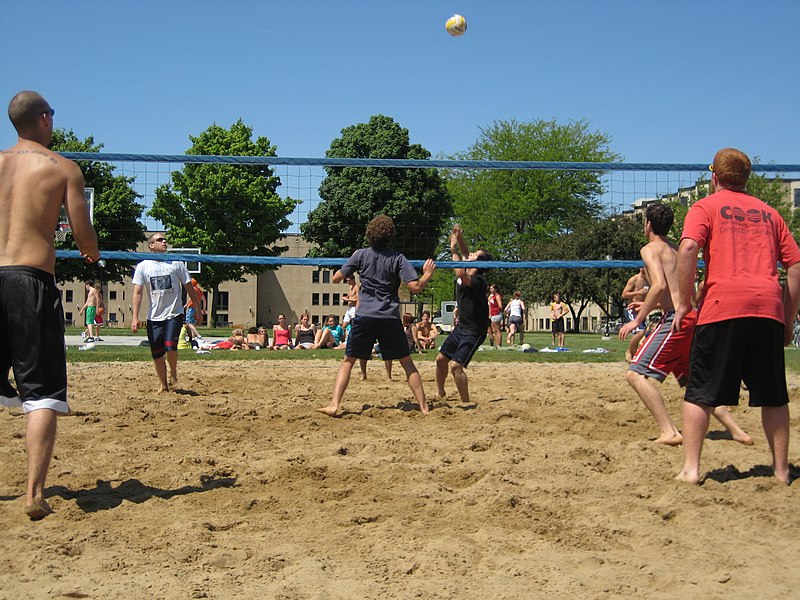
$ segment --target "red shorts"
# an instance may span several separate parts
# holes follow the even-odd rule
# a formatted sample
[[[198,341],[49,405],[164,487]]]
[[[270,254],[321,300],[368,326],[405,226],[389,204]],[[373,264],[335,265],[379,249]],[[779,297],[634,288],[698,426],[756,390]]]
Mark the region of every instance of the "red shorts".
[[[697,318],[697,311],[692,311],[684,318],[681,330],[677,333],[671,331],[675,312],[666,313],[654,331],[647,337],[636,353],[628,369],[662,382],[671,372],[683,385],[688,377],[690,353],[693,336]]]

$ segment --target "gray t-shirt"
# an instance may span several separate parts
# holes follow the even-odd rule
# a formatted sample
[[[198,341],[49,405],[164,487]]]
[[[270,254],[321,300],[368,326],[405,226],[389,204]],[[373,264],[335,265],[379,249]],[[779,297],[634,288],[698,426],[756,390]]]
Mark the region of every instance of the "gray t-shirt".
[[[361,285],[359,293],[359,302],[356,311],[357,316],[375,318],[400,318],[398,290],[401,281],[405,283],[419,279],[417,272],[404,255],[392,249],[382,249],[364,248],[355,251],[342,267],[341,272],[347,277],[358,271]]]

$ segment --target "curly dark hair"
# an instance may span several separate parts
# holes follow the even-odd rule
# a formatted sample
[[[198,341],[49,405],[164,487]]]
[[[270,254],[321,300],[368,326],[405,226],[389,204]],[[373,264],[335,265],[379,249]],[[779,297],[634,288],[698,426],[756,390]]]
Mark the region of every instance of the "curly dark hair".
[[[395,226],[393,220],[388,215],[378,215],[369,222],[366,229],[366,234],[367,240],[370,246],[377,249],[386,248],[390,246],[395,234]]]

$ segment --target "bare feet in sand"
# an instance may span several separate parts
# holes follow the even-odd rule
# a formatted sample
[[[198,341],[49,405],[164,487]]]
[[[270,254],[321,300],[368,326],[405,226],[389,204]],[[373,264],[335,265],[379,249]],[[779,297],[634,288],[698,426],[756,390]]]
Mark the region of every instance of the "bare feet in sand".
[[[732,433],[732,436],[735,441],[746,446],[751,446],[755,444],[753,438],[744,432],[740,434],[736,433]]]
[[[54,512],[47,502],[43,499],[35,500],[29,504],[26,504],[24,511],[31,520],[40,520]]]
[[[679,472],[675,478],[676,480],[695,485],[699,485],[700,481],[699,473],[693,473],[691,474],[683,470]]]
[[[328,407],[320,407],[316,408],[316,412],[317,411],[332,417],[336,416],[336,414],[338,410],[336,407],[330,406],[326,406]]]
[[[169,382],[169,386],[172,390],[176,389],[178,381],[178,379],[177,375],[173,374],[171,374]]]
[[[776,470],[774,470],[774,476],[777,480],[783,484],[789,486],[790,482],[789,472],[788,469],[784,472],[779,472]]]
[[[682,444],[682,437],[680,433],[675,433],[671,434],[663,434],[654,441],[657,443],[662,444],[670,446],[678,446]]]

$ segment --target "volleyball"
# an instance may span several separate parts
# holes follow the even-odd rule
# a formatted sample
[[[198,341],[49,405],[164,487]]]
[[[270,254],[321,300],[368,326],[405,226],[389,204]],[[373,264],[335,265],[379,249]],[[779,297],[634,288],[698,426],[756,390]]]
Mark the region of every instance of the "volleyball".
[[[455,14],[446,20],[445,27],[448,33],[453,36],[459,36],[465,33],[467,26],[466,19],[461,15]]]

